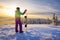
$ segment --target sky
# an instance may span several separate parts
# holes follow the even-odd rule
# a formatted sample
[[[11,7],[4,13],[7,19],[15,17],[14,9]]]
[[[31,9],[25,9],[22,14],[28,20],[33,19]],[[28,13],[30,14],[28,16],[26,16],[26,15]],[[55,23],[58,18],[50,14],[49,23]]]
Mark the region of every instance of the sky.
[[[3,13],[3,15],[6,11],[6,14],[11,15],[15,15],[11,13],[14,13],[16,7],[19,6],[20,7],[22,12],[26,9],[28,10],[27,13],[30,14],[34,14],[32,15],[37,14],[38,15],[42,13],[42,14],[46,14],[57,13],[55,14],[60,15],[60,0],[0,0],[0,12],[1,10],[0,14]]]
[[[16,7],[20,7],[22,13],[25,9],[27,9],[27,12],[26,15],[27,15],[27,17],[29,17],[29,18],[49,18],[49,19],[52,19],[53,15],[54,12],[58,16],[58,19],[60,19],[60,0],[0,0],[0,24],[3,24],[7,22],[8,23],[14,22],[14,18],[13,18],[15,16],[15,10],[16,10]],[[9,17],[8,16],[9,16]],[[13,16],[13,17],[12,17]],[[11,17],[12,17],[12,18]],[[13,21],[12,21],[13,20]]]

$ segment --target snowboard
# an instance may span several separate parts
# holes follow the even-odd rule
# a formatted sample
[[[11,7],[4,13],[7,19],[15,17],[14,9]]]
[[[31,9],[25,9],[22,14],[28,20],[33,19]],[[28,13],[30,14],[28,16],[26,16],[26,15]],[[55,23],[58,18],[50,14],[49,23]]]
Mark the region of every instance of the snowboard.
[[[27,27],[27,16],[25,16],[25,27]]]
[[[24,16],[25,20],[25,32],[27,32],[27,16]]]

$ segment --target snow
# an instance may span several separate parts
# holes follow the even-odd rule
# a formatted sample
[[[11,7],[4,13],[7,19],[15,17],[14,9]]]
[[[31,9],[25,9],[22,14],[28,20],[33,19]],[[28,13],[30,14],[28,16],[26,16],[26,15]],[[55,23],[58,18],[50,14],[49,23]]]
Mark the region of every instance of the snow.
[[[14,27],[16,26],[12,25],[0,25],[0,40],[60,40],[60,26],[57,26],[45,24],[28,24],[27,30],[24,26],[23,24],[23,27],[24,33],[18,33],[20,32],[16,33],[15,32],[15,28]]]

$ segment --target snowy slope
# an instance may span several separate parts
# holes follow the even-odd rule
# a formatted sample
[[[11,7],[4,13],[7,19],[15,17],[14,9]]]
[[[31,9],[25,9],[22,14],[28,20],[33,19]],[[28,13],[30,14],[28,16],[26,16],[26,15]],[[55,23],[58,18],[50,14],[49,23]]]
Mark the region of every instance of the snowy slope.
[[[45,24],[35,24],[31,25],[32,24],[28,25],[27,30],[25,28],[23,24],[23,27],[24,33],[15,33],[14,25],[1,25],[0,28],[0,40],[60,40],[60,26],[49,25]],[[27,32],[26,33],[26,31],[27,31]]]

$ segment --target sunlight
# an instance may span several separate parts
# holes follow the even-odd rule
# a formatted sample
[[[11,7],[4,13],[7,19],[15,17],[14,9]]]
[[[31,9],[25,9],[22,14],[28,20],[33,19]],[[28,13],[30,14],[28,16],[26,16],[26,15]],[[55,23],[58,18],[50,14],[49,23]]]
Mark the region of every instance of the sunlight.
[[[17,6],[11,6],[4,9],[4,10],[6,14],[6,15],[14,17],[15,15],[15,11]],[[25,10],[21,8],[21,12],[23,12]],[[24,14],[23,16],[25,16]],[[18,7],[19,7],[19,6],[18,5]]]
[[[15,14],[15,9],[13,8],[9,8],[5,9],[6,14],[9,16],[14,16]]]

